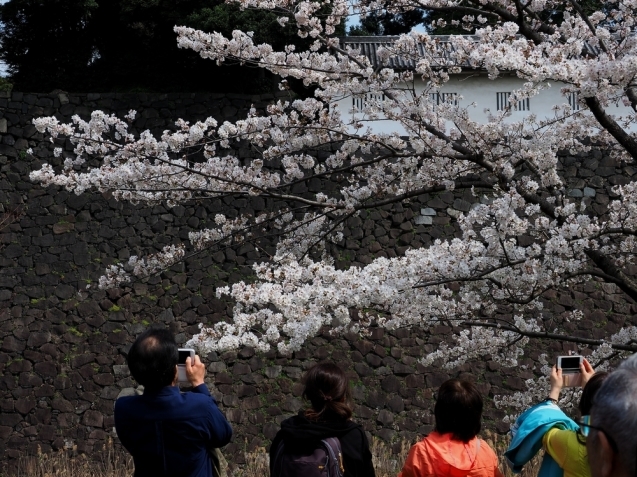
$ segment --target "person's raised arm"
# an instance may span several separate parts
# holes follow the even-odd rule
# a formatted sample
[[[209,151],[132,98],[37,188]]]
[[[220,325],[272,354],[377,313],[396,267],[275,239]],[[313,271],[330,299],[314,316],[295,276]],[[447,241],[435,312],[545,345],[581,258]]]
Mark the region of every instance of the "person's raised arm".
[[[210,396],[211,406],[208,422],[202,423],[207,429],[210,435],[212,447],[221,447],[227,444],[230,440],[232,436],[232,428],[218,408],[215,399],[211,395],[204,381],[206,370],[198,355],[196,355],[193,361],[189,356],[186,360],[185,367],[188,380],[192,386],[192,392],[205,394]]]
[[[588,382],[593,376],[595,373],[595,371],[591,364],[584,358],[580,364],[581,384],[582,388],[585,387]]]
[[[554,401],[556,404],[559,402],[559,398],[563,385],[563,378],[562,369],[554,365],[552,368],[550,378],[550,391],[548,397],[549,399]]]

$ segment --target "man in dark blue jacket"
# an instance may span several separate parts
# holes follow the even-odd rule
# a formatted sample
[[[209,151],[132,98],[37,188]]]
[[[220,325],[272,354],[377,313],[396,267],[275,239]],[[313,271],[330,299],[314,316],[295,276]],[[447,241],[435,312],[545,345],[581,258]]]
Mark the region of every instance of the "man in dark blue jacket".
[[[133,456],[135,467],[135,477],[210,477],[214,475],[209,450],[228,444],[232,435],[232,429],[218,408],[215,400],[204,383],[205,367],[197,355],[191,363],[191,357],[186,360],[186,375],[193,389],[189,392],[181,393],[177,381],[178,348],[173,336],[168,330],[151,329],[144,332],[135,342],[128,353],[128,363],[132,376],[145,387],[143,395],[123,397],[116,401],[114,415],[117,434],[123,445]]]

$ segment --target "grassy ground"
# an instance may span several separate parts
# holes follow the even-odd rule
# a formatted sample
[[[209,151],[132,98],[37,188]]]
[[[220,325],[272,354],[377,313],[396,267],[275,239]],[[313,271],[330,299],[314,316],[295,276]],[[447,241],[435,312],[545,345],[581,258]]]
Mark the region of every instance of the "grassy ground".
[[[73,451],[62,451],[52,454],[42,454],[21,459],[18,468],[10,473],[1,472],[0,476],[7,475],[23,477],[127,477],[133,474],[132,458],[109,443],[97,456],[92,458],[82,455],[73,455]],[[400,454],[393,454],[390,450],[381,440],[375,439],[372,443],[372,451],[377,477],[395,477],[401,469],[406,458],[411,443],[403,442]],[[228,477],[264,477],[268,475],[268,456],[265,449],[258,449],[254,452],[246,454],[246,464],[240,468],[228,472]],[[502,455],[508,444],[508,439],[498,435],[485,434],[484,438],[494,449],[498,455]],[[540,461],[537,456],[532,462],[528,464],[520,475],[522,477],[536,476],[539,469]],[[501,470],[506,477],[514,476],[501,458]]]

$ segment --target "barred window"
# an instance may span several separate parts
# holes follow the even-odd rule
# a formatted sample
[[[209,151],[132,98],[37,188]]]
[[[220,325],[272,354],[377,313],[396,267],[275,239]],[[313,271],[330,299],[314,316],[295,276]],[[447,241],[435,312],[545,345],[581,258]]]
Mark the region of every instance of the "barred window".
[[[355,111],[360,111],[364,109],[368,104],[369,100],[384,101],[385,98],[383,93],[373,94],[375,93],[369,93],[359,96],[352,96],[352,106]]]
[[[439,105],[440,104],[449,103],[455,106],[459,105],[458,104],[458,93],[444,93],[437,92],[433,93],[429,93],[429,100],[435,104]]]
[[[514,104],[509,103],[509,99],[512,93],[510,92],[496,92],[496,98],[497,110],[499,111],[507,109],[509,105],[513,106],[513,111],[530,111],[530,99],[526,98],[518,101]]]
[[[578,111],[580,108],[579,100],[579,96],[577,92],[572,92],[568,94],[568,101],[570,106],[573,111]]]

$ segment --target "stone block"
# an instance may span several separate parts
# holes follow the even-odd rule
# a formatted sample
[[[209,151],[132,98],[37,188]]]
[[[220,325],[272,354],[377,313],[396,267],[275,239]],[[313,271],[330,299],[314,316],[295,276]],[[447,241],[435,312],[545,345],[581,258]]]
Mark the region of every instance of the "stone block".
[[[381,380],[381,388],[385,391],[389,393],[397,393],[400,388],[400,382],[396,376],[391,375]]]
[[[374,390],[369,392],[365,401],[366,405],[372,408],[380,409],[384,407],[387,400],[386,395],[382,392]]]
[[[393,367],[393,370],[395,374],[400,375],[407,375],[412,374],[416,372],[416,369],[410,366],[405,365],[400,363],[396,363]]]
[[[24,254],[24,250],[23,247],[18,244],[10,244],[5,247],[3,251],[3,255],[7,258],[11,259],[20,257]]]
[[[273,422],[268,422],[263,425],[263,429],[262,431],[264,436],[268,439],[273,440],[275,437],[280,428],[281,427],[277,424]]]
[[[391,443],[394,438],[395,434],[395,431],[390,429],[383,428],[378,431],[378,436],[383,440],[388,443]]]
[[[80,416],[74,413],[60,413],[57,418],[58,425],[62,428],[67,428],[76,426],[80,421]]]
[[[374,374],[372,369],[368,366],[363,363],[356,363],[354,366],[355,371],[357,372],[359,376],[363,377],[370,376]]]
[[[236,409],[232,408],[234,409],[228,409],[225,411],[225,415],[227,420],[232,423],[239,424],[243,421],[243,413],[240,409]]]
[[[83,413],[82,419],[82,424],[87,426],[96,427],[102,427],[104,418],[101,412],[92,410],[88,410]]]
[[[469,202],[462,199],[455,199],[453,203],[453,208],[460,211],[465,212],[469,212],[471,205]]]
[[[255,387],[251,385],[239,385],[237,389],[237,393],[239,397],[246,397],[253,396],[257,394],[257,391]]]
[[[232,368],[231,373],[236,376],[243,375],[245,375],[251,373],[251,370],[249,365],[242,363],[236,363]]]
[[[449,379],[449,375],[445,373],[435,372],[426,375],[427,386],[431,388],[435,388],[435,389],[439,388],[442,383]]]
[[[424,376],[422,375],[413,375],[413,374],[407,376],[405,381],[408,388],[416,388],[420,389],[424,388],[425,384]]]
[[[77,289],[75,287],[68,285],[58,285],[55,290],[55,295],[59,298],[63,300],[66,300],[72,297],[77,293]]]
[[[39,348],[43,345],[51,340],[51,332],[33,332],[32,334],[31,332],[27,341],[27,346],[32,347]]]
[[[102,374],[97,374],[93,376],[93,381],[97,384],[101,386],[106,386],[113,385],[114,383],[114,377],[112,374],[108,373],[100,373]]]
[[[374,354],[369,353],[365,357],[365,361],[373,367],[377,367],[381,366],[382,362],[382,358]]]
[[[267,377],[272,379],[276,378],[281,374],[282,370],[282,366],[276,365],[277,366],[272,366],[264,368],[264,373]]]
[[[212,373],[216,373],[225,372],[227,368],[225,364],[226,363],[224,363],[220,361],[216,361],[218,362],[213,362],[208,366],[207,370]]]
[[[420,225],[432,225],[433,223],[433,217],[429,216],[417,216],[414,220],[415,224]]]
[[[118,377],[123,377],[130,376],[130,371],[128,365],[113,365],[113,374]]]
[[[6,336],[2,341],[2,345],[0,348],[2,351],[9,352],[21,352],[25,350],[26,345],[25,341],[16,339],[14,336]]]
[[[289,366],[287,367],[283,367],[283,371],[290,379],[294,380],[298,380],[302,377],[303,373],[302,369],[298,367],[293,367]]]
[[[377,422],[382,425],[384,426],[388,426],[394,423],[394,418],[393,414],[389,411],[384,409],[379,412],[377,419]]]
[[[395,413],[399,413],[404,411],[405,407],[403,399],[399,396],[397,395],[393,395],[389,400],[386,405],[391,411]]]

